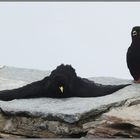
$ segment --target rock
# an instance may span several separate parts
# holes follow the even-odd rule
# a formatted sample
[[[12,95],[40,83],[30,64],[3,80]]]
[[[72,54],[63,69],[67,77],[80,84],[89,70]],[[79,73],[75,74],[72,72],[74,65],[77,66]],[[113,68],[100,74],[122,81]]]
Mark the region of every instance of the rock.
[[[115,133],[121,130],[112,129],[112,126],[109,130],[113,133],[108,134],[108,122],[116,123],[112,118],[114,118],[115,110],[112,114],[113,109],[122,108],[121,111],[124,109],[123,113],[116,113],[117,118],[124,120],[131,124],[129,119],[123,118],[126,110],[127,113],[127,108],[134,106],[138,106],[140,100],[139,98],[140,88],[140,84],[135,84],[130,80],[120,79],[108,77],[89,78],[93,80],[98,83],[107,84],[112,84],[114,85],[131,83],[133,84],[109,95],[101,97],[91,98],[79,98],[57,99],[46,98],[30,99],[24,99],[8,101],[0,101],[0,107],[1,111],[0,116],[0,131],[3,135],[1,136],[6,137],[6,134],[26,137],[56,138],[57,137],[85,137],[83,136],[90,137],[115,137]],[[33,81],[39,80],[50,74],[50,71],[45,71],[25,69],[6,66],[0,69],[0,90],[17,88],[32,82]],[[134,109],[136,113],[138,113],[136,107]],[[140,127],[133,123],[134,126]],[[113,117],[110,119],[106,118]],[[137,119],[139,115],[137,114]]]
[[[7,79],[16,80],[25,81],[29,83],[35,81],[39,80],[45,77],[45,76],[50,74],[50,71],[35,70],[33,69],[17,68],[15,67],[3,66],[5,67],[0,68],[0,77]]]
[[[90,130],[88,133],[87,137],[90,138],[97,138],[101,137],[105,138],[114,137],[118,137],[135,138],[139,138],[140,136],[140,97],[136,97],[138,98],[129,99],[122,107],[114,108],[108,112],[103,114],[101,119],[105,121],[101,123],[95,128]]]

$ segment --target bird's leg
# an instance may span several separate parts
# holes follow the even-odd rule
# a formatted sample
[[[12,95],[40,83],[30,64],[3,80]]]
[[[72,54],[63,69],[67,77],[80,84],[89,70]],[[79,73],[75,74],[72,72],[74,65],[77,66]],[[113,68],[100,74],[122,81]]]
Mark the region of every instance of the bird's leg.
[[[134,80],[135,83],[140,83],[140,77],[138,80]]]

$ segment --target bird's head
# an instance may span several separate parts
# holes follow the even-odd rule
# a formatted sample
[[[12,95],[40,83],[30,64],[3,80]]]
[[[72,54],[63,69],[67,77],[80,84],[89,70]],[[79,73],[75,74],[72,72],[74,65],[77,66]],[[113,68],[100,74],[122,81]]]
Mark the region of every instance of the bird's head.
[[[131,32],[131,35],[133,40],[139,40],[140,42],[140,26],[137,26],[133,27],[133,28]]]
[[[50,93],[48,93],[50,97],[59,98],[70,97],[69,92],[70,94],[70,88],[73,78],[77,77],[76,76],[76,73],[74,69],[69,65],[63,65],[63,64],[59,66],[54,70],[52,71],[49,77],[49,81],[47,85],[48,91]]]

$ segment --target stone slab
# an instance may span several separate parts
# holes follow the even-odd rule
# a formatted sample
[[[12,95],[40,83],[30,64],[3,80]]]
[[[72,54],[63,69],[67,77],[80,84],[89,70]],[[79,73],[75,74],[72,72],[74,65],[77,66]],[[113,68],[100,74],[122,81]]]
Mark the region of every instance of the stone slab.
[[[87,118],[92,115],[93,116],[95,116],[107,110],[111,107],[116,106],[120,106],[120,105],[125,103],[126,100],[130,98],[139,97],[140,95],[140,85],[138,84],[132,84],[132,85],[124,88],[110,95],[105,96],[101,97],[85,98],[78,98],[56,99],[47,98],[31,99],[24,99],[8,101],[0,101],[0,107],[4,112],[14,114],[24,114],[37,117],[50,118],[53,120],[59,119],[65,122],[72,123],[74,123],[83,119]],[[0,83],[5,83],[2,85],[0,85],[0,90],[11,88],[19,87],[35,80],[39,80],[48,75],[49,75],[49,71],[43,71],[18,68],[10,67],[5,66],[5,67],[0,69]],[[98,77],[94,78],[90,78],[96,82],[104,84],[111,84],[115,85],[121,84],[132,83],[132,81],[130,80],[120,79],[108,77]]]

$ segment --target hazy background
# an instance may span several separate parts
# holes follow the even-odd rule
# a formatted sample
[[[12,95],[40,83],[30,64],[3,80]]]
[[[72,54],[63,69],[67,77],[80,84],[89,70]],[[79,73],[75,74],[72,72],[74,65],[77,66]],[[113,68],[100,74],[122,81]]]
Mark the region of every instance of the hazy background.
[[[61,63],[70,64],[76,69],[77,74],[83,77],[102,76],[109,76],[114,77],[131,79],[126,63],[126,53],[128,48],[131,43],[131,38],[130,33],[133,26],[140,25],[140,2],[0,2],[0,65],[7,65],[19,67],[40,69],[45,70],[51,70]]]

